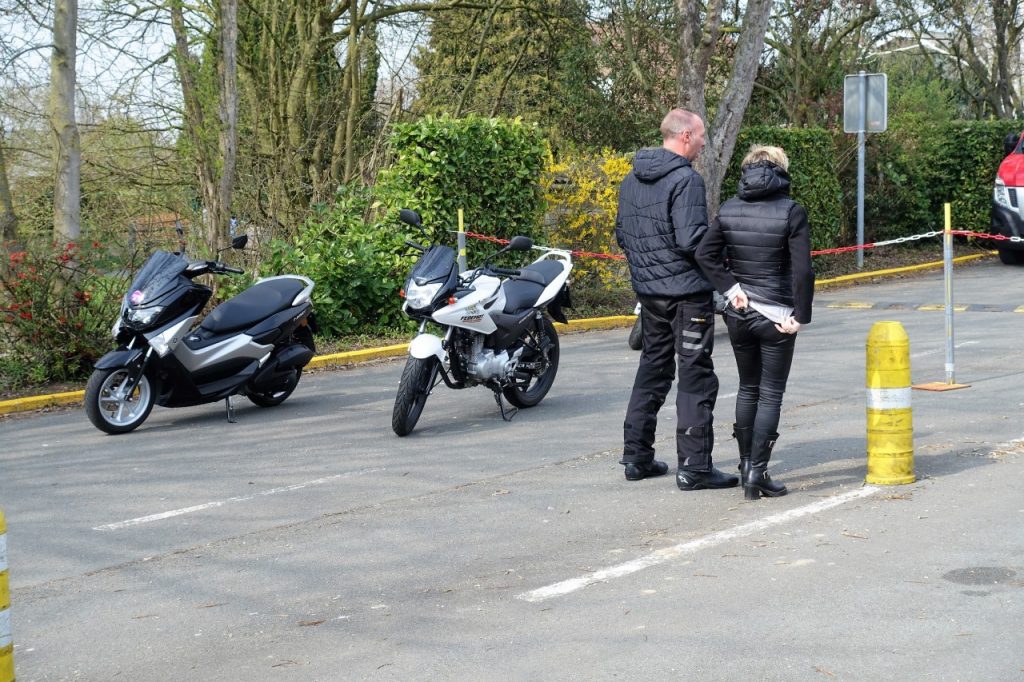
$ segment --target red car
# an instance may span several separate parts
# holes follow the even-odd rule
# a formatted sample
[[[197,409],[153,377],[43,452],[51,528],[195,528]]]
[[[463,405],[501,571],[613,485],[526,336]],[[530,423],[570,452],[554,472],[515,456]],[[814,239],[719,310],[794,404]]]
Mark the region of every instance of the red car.
[[[1024,238],[1024,134],[1011,134],[1003,141],[1007,155],[1000,164],[995,181],[991,212],[991,225],[993,234]],[[1020,242],[998,240],[996,244],[1001,262],[1007,264],[1024,264],[1024,241]]]

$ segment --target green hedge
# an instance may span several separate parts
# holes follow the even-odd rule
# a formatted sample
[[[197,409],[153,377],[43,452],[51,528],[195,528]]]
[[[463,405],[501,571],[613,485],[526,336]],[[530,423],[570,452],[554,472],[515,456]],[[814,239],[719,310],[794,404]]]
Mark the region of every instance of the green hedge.
[[[803,128],[782,128],[767,126],[752,126],[741,129],[733,156],[723,184],[722,201],[736,193],[740,174],[740,163],[753,143],[783,147],[790,161],[789,173],[792,181],[792,197],[808,210],[813,249],[830,248],[839,245],[842,221],[842,194],[836,170],[836,151],[831,135],[825,129]]]
[[[457,209],[464,209],[466,229],[505,238],[518,234],[537,237],[543,208],[540,180],[548,148],[538,128],[517,120],[473,116],[461,119],[428,116],[414,122],[397,125],[390,141],[397,158],[392,166],[381,173],[378,182],[379,195],[393,205],[417,210],[429,230],[453,230],[457,228]]]

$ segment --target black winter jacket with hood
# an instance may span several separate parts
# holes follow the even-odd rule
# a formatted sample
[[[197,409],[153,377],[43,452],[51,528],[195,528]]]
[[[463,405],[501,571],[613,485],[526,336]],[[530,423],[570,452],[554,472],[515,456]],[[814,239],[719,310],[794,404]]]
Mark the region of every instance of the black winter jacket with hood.
[[[810,254],[810,238],[807,211],[790,197],[790,179],[785,171],[769,161],[760,161],[742,169],[738,193],[723,204],[718,217],[713,222],[695,257],[716,288],[724,294],[738,282],[750,300],[793,307],[795,319],[802,324],[810,323],[814,284],[814,277]],[[727,270],[723,257],[730,263]]]
[[[682,297],[711,292],[712,286],[695,262],[695,250],[708,229],[704,179],[693,169],[688,159],[663,148],[638,150],[633,162],[633,169],[621,183],[615,232],[618,245],[623,249],[630,267],[632,285],[638,295],[665,297]]]

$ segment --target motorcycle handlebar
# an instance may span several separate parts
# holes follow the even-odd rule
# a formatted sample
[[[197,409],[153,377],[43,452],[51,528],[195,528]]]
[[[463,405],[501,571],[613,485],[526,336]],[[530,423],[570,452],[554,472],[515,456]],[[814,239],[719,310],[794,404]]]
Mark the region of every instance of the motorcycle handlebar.
[[[405,240],[405,245],[418,250],[422,252],[427,248],[415,242],[409,240]]]
[[[222,271],[224,272],[238,274],[244,274],[244,270],[239,268],[230,267],[226,265],[222,267]]]
[[[492,266],[488,269],[495,274],[513,277],[517,277],[521,274],[521,270],[515,269],[502,268],[500,267]]]

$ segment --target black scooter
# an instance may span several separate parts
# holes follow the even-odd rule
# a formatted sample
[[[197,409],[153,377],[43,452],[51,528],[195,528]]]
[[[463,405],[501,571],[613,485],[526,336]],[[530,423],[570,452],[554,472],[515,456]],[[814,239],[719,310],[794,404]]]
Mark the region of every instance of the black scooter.
[[[226,400],[228,422],[234,422],[233,395],[242,394],[259,407],[279,406],[294,392],[304,367],[314,355],[314,321],[310,296],[315,283],[303,276],[291,275],[265,278],[213,309],[197,326],[199,315],[213,293],[211,288],[192,280],[200,275],[244,272],[217,260],[190,261],[180,254],[157,251],[147,260],[132,282],[112,331],[118,348],[99,359],[85,389],[85,410],[93,425],[110,434],[126,433],[142,425],[154,405],[181,407]],[[247,242],[246,234],[233,239],[232,248],[242,249]]]

